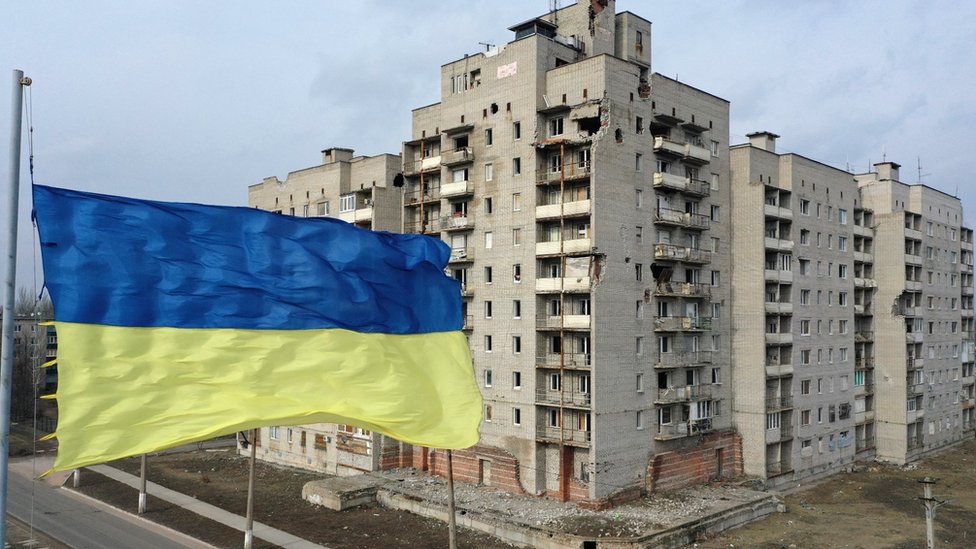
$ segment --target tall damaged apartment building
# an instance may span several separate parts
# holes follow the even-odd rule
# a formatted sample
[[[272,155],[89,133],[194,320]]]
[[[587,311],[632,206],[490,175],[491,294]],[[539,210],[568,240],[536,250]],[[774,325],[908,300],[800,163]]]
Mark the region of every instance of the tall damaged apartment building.
[[[913,449],[932,428],[878,404],[883,390],[904,391],[900,404],[911,398],[899,367],[875,368],[875,346],[857,338],[866,334],[880,259],[873,255],[875,218],[900,216],[875,198],[864,204],[857,188],[874,184],[813,162],[810,176],[801,156],[796,175],[780,178],[794,157],[781,158],[772,151],[773,134],[754,134],[751,145],[729,149],[729,102],[651,71],[651,23],[629,12],[615,13],[613,1],[581,0],[575,4],[511,27],[515,39],[501,47],[441,66],[441,102],[413,110],[413,127],[400,155],[356,156],[348,149],[326,149],[321,165],[250,186],[250,205],[284,214],[338,217],[365,228],[426,234],[444,240],[452,249],[449,272],[462,283],[465,326],[485,404],[480,445],[454,453],[455,476],[461,480],[597,506],[745,472],[776,484],[826,474],[873,448]],[[340,474],[410,466],[441,475],[446,469],[444,452],[407,445],[351,426],[315,425],[261,429],[257,454],[264,459]],[[797,231],[812,238],[801,212],[815,204],[863,223],[816,237],[832,245],[794,251]],[[953,337],[963,354],[972,337],[972,232],[961,227],[953,221],[969,267],[968,324],[961,320]],[[801,287],[795,271],[805,260],[835,270],[846,260],[845,275],[820,287]],[[942,401],[947,410],[973,404],[972,363],[961,369],[962,385]],[[818,353],[831,353],[821,376],[800,370]],[[821,346],[792,344],[816,321]],[[960,435],[973,427],[971,408],[951,429]],[[814,290],[823,292],[817,309],[798,309]],[[843,325],[850,344],[827,344]],[[927,351],[906,345],[902,363]],[[844,291],[845,312],[826,304]],[[902,422],[875,428],[885,417]],[[833,198],[818,195],[833,185]]]

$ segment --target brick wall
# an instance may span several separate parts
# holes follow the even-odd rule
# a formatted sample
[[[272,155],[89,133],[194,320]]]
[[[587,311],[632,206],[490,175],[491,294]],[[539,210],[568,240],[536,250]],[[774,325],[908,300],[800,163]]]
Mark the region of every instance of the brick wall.
[[[473,484],[486,484],[514,494],[526,494],[520,483],[519,462],[513,455],[502,449],[481,445],[453,452],[453,469],[455,481]],[[427,453],[427,471],[432,474],[447,478],[447,455],[445,450],[436,450],[414,447],[408,458],[404,460],[406,465],[423,470],[423,454]],[[483,475],[489,476],[484,480]]]
[[[717,450],[721,450],[722,459],[721,468],[722,477],[727,478],[742,474],[742,454],[741,437],[737,433],[726,432],[724,433],[712,433],[703,437],[701,443],[693,448],[658,454],[651,459],[648,465],[646,489],[648,493],[675,490],[707,482],[718,473]]]

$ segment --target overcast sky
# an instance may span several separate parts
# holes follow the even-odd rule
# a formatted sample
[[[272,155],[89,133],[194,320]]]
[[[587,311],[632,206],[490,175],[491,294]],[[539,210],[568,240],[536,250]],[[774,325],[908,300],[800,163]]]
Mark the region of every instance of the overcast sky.
[[[513,38],[507,27],[548,11],[549,1],[383,1],[374,0],[298,2],[140,0],[128,1],[5,2],[0,20],[0,164],[7,175],[11,69],[21,68],[32,78],[35,180],[40,183],[155,199],[246,205],[248,185],[319,163],[321,148],[350,147],[363,154],[397,153],[410,132],[410,110],[439,100],[439,66],[484,48],[478,42],[504,44]],[[653,22],[652,69],[731,101],[731,143],[740,143],[750,131],[767,130],[780,134],[778,152],[793,152],[860,173],[883,158],[902,164],[901,180],[916,183],[920,157],[923,183],[962,197],[969,227],[976,224],[976,188],[965,160],[976,121],[976,43],[971,25],[976,21],[976,1],[758,1],[618,0],[617,11],[631,11]]]

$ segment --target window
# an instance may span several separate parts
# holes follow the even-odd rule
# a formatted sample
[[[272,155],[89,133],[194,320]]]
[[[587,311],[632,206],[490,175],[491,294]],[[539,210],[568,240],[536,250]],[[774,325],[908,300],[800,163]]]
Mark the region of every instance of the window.
[[[521,318],[521,300],[513,300],[513,319],[517,319]]]
[[[716,271],[715,270],[711,271],[711,284],[714,288],[720,285],[720,271]]]
[[[513,374],[513,389],[520,390],[522,386],[521,372],[515,371]]]
[[[487,183],[488,182],[492,181],[493,177],[493,165],[490,163],[486,163],[484,168],[485,170],[485,175],[484,179]]]
[[[513,264],[513,283],[521,283],[521,264]]]
[[[521,175],[521,161],[520,157],[514,157],[512,164],[512,175],[517,176]]]
[[[801,388],[801,395],[808,395],[810,394],[811,386],[811,381],[809,380],[802,380],[800,390]]]
[[[269,427],[269,435],[272,440],[278,440],[280,437],[280,427],[276,426],[271,426],[273,427]]]
[[[636,280],[639,281],[643,280],[642,279],[642,264],[640,263],[635,263]]]
[[[641,373],[637,373],[636,376],[636,392],[638,393],[642,393],[644,392],[643,383],[643,374]]]
[[[847,292],[838,292],[838,305],[841,306],[847,306],[847,296],[848,296]]]
[[[549,375],[549,390],[554,391],[561,391],[561,375],[558,373],[553,373]]]
[[[485,232],[485,248],[490,250],[493,246],[493,233],[489,231],[490,232]]]
[[[810,289],[800,289],[800,305],[809,305],[810,295]]]
[[[347,212],[355,210],[355,194],[346,194],[340,196],[340,212]]]
[[[642,226],[636,226],[635,229],[635,233],[636,241],[639,243],[643,242],[642,241],[642,237],[643,233]]]
[[[492,198],[490,197],[485,197],[483,202],[484,206],[484,210],[485,214],[491,214],[493,209],[493,205]]]
[[[637,134],[644,134],[644,122],[642,117],[637,116],[635,122],[635,130]],[[638,30],[638,43],[640,43],[640,38],[641,34]]]
[[[318,203],[317,215],[324,216],[330,215],[330,201],[323,201],[323,202]]]
[[[563,134],[563,124],[564,120],[562,117],[551,119],[549,124],[550,132],[550,136],[557,136]]]
[[[513,122],[513,139],[518,141],[521,137],[521,125],[519,121],[515,121],[517,122]]]
[[[643,155],[640,153],[636,153],[635,156],[635,169],[638,173],[642,171],[642,167]]]
[[[521,409],[517,407],[516,407],[514,408],[513,409],[513,425],[517,426],[521,425]]]
[[[802,275],[808,275],[810,271],[810,259],[799,259],[800,273]]]
[[[488,266],[484,267],[484,272],[485,284],[491,284],[492,282],[492,267]]]
[[[838,236],[838,249],[841,251],[846,251],[847,249],[847,237],[842,236]]]
[[[933,236],[933,222],[927,222],[926,234],[929,236]]]
[[[484,386],[487,387],[492,387],[492,370],[487,368],[484,372]]]
[[[718,205],[712,205],[710,208],[710,217],[711,221],[719,222],[720,208]]]
[[[485,318],[488,319],[492,318],[492,301],[489,300],[484,302],[484,304]]]
[[[493,129],[491,128],[486,128],[485,131],[485,145],[490,147],[493,143]]]
[[[512,348],[513,354],[521,354],[521,336],[512,336]]]
[[[803,335],[810,335],[810,321],[808,320],[801,320],[800,323],[800,334]]]
[[[522,205],[522,197],[521,193],[513,193],[512,198],[512,207],[513,211],[521,211]]]
[[[487,423],[492,421],[492,407],[490,404],[486,404],[484,410],[484,419]]]
[[[800,350],[800,363],[803,365],[810,365],[810,349]]]
[[[485,352],[491,352],[492,350],[492,336],[490,335],[485,335],[484,338]]]
[[[801,413],[801,420],[800,422],[802,426],[806,426],[810,425],[811,419],[811,415],[810,410],[802,410]],[[809,442],[808,440],[804,442]]]
[[[636,207],[638,208],[642,208],[643,204],[643,193],[641,189],[637,189],[636,192]]]
[[[636,411],[636,430],[644,430],[644,411]]]
[[[777,412],[773,413],[767,413],[766,418],[766,426],[767,430],[772,429],[776,429],[780,428],[780,414]]]
[[[513,242],[513,246],[521,246],[521,228],[513,228],[512,231]]]
[[[800,213],[803,215],[810,215],[809,213],[810,201],[805,199],[801,199],[799,205],[800,203]]]
[[[847,213],[846,209],[843,209],[839,208],[838,211],[838,222],[842,225],[846,225],[847,223]]]
[[[801,229],[800,232],[800,244],[803,245],[808,245],[809,243],[809,239],[810,231],[806,229]]]
[[[838,267],[838,276],[843,279],[847,278],[848,266],[847,264],[839,264]]]
[[[713,140],[711,140],[710,145],[711,156],[714,157],[718,157],[719,155],[720,145],[719,141]]]
[[[719,303],[712,303],[712,318],[713,320],[717,320],[720,318],[721,304]]]

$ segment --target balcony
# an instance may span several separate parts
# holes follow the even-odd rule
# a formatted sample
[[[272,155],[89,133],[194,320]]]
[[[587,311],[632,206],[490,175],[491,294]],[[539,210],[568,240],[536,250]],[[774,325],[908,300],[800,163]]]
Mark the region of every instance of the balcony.
[[[669,154],[678,157],[684,156],[685,148],[685,144],[674,141],[662,136],[655,136],[653,144],[653,149],[655,153],[664,154]]]
[[[764,215],[768,217],[773,217],[781,219],[792,220],[793,218],[792,210],[775,205],[768,204],[764,204]]]
[[[582,179],[590,176],[591,172],[591,163],[587,161],[583,162],[571,163],[564,165],[565,169],[558,167],[554,168],[548,168],[538,173],[537,183],[542,185],[558,183],[561,181],[570,181]]]
[[[474,261],[475,255],[475,248],[471,247],[464,248],[452,248],[449,263],[457,263],[470,262]]]
[[[712,258],[712,252],[695,248],[685,247],[669,244],[660,243],[655,245],[654,254],[654,260],[673,261],[679,261],[683,262],[704,264],[710,262]]]
[[[906,290],[919,292],[923,290],[923,285],[921,281],[913,280],[906,280],[905,285]]]
[[[766,332],[765,335],[765,343],[768,345],[789,345],[793,343],[793,338],[792,333],[770,333]]]
[[[778,378],[790,376],[794,374],[793,366],[792,363],[783,363],[767,362],[765,366],[765,373],[767,378]]]
[[[768,236],[764,238],[764,245],[767,250],[771,250],[788,252],[793,250],[794,242],[790,240],[781,239]]]
[[[576,238],[578,239],[544,242],[538,242],[536,245],[536,256],[548,256],[564,254],[583,254],[592,252],[592,242],[590,238]]]
[[[922,256],[913,254],[906,253],[904,256],[904,261],[906,264],[919,266],[923,265]]]
[[[861,396],[875,393],[874,392],[874,384],[870,383],[866,383],[868,384],[856,385],[854,387],[854,392],[856,396]]]
[[[696,196],[702,197],[710,195],[710,184],[706,181],[681,176],[664,172],[654,172],[652,179],[652,184],[655,189],[668,189],[675,190]]]
[[[474,228],[474,220],[472,217],[455,215],[440,218],[438,222],[438,227],[443,231],[447,231],[470,230]]]
[[[878,284],[873,278],[854,277],[854,284],[856,288],[877,288]]]
[[[767,413],[774,412],[774,411],[792,409],[793,407],[793,397],[788,395],[787,396],[771,397],[766,397],[766,409]]]
[[[768,429],[766,430],[765,439],[766,444],[778,443],[793,438],[793,429],[791,424],[781,424],[780,427]]]
[[[686,368],[692,368],[704,366],[712,363],[712,351],[690,351],[686,352],[659,352],[654,364],[654,368],[661,369],[667,369],[683,367]]]
[[[566,278],[536,278],[536,291],[542,293],[577,292],[590,292],[590,278],[588,277]]]
[[[556,219],[563,217],[569,217],[586,216],[591,214],[592,208],[591,199],[584,200],[536,206],[536,220]]]
[[[664,441],[676,439],[709,432],[713,431],[712,418],[702,418],[686,422],[667,424],[659,424],[657,432],[653,438],[658,441]]]
[[[855,370],[866,370],[874,368],[874,357],[863,357],[861,358],[856,358],[855,363]]]
[[[591,325],[591,315],[571,315],[547,316],[537,317],[536,322],[537,329],[559,330],[561,329],[576,330],[588,330]]]
[[[579,407],[590,407],[592,398],[590,393],[575,392],[567,391],[550,391],[543,389],[536,391],[536,403],[549,405]]]
[[[923,336],[922,332],[906,332],[906,344],[913,344],[918,343],[923,341]]]
[[[906,360],[906,370],[912,370],[921,369],[924,365],[924,359],[917,357],[908,356]]]
[[[924,418],[924,409],[919,409],[917,410],[910,410],[906,412],[906,423],[914,423],[919,420]]]
[[[578,370],[587,370],[591,369],[592,363],[592,358],[590,354],[586,353],[544,353],[536,356],[536,367],[556,369],[562,368]]]
[[[422,173],[427,173],[437,171],[441,168],[441,156],[432,156],[427,158],[411,161],[404,161],[404,175],[408,177],[416,176]]]
[[[921,241],[923,237],[923,233],[919,230],[912,229],[906,227],[904,230],[904,235],[906,239],[912,239],[917,241]]]
[[[855,342],[866,342],[874,340],[874,331],[855,331]]]
[[[854,313],[857,315],[868,315],[872,314],[871,305],[870,303],[864,304],[860,304],[854,303]]]
[[[663,208],[656,208],[654,215],[654,222],[658,224],[665,225],[677,226],[689,229],[707,230],[709,228],[710,220],[708,216],[696,213],[689,213],[679,210],[675,210]]]
[[[692,385],[694,386],[671,387],[659,389],[655,399],[655,404],[668,404],[704,400],[710,400],[713,394],[712,385]]]
[[[909,436],[906,441],[908,450],[913,450],[921,448],[923,445],[923,439],[922,435],[917,435],[915,436]]]
[[[408,234],[424,234],[428,235],[439,236],[440,230],[440,224],[438,218],[433,218],[424,223],[420,223],[419,221],[409,221],[404,224],[404,231]]]
[[[859,424],[858,425],[875,421],[875,410],[867,410],[869,411],[858,412],[854,412],[854,418],[855,424]]]
[[[706,298],[710,297],[710,286],[700,283],[662,282],[657,284],[654,290],[654,296],[684,297],[697,298]]]
[[[772,269],[765,269],[764,274],[764,280],[768,282],[793,283],[793,271]]]
[[[793,304],[790,302],[771,302],[767,301],[764,305],[766,313],[776,315],[789,315],[793,313]]]
[[[472,330],[473,328],[473,315],[465,315],[464,321],[463,330]]]
[[[901,315],[908,317],[923,316],[923,307],[914,307],[903,306],[901,309]]]
[[[961,294],[965,296],[973,296],[974,294],[974,289],[972,286],[968,285],[963,285],[961,289]]]
[[[469,196],[473,194],[475,190],[473,182],[468,181],[457,181],[459,182],[445,183],[440,186],[440,196],[443,198],[451,198]]]
[[[686,143],[682,158],[687,163],[701,165],[707,164],[711,158],[711,151],[706,147],[693,143]]]
[[[853,251],[853,258],[855,262],[866,263],[873,263],[873,254],[865,252]]]
[[[591,439],[591,432],[573,429],[548,426],[543,426],[538,429],[537,435],[540,441],[545,442],[562,442],[568,445],[584,447],[588,447]]]
[[[969,398],[964,398],[960,400],[962,410],[971,409],[976,407],[976,399],[971,397]]]
[[[974,309],[968,308],[963,308],[965,309],[961,309],[960,313],[962,318],[974,318]]]
[[[435,187],[431,188],[427,188],[423,194],[418,190],[407,191],[404,195],[404,204],[407,206],[419,206],[422,204],[436,203],[440,201],[440,187]]]
[[[711,329],[711,317],[705,317],[667,316],[658,316],[654,318],[654,330],[667,332],[672,331],[702,331]]]
[[[874,236],[874,231],[872,228],[861,225],[856,224],[852,226],[852,230],[853,234],[857,236],[861,236],[871,238]]]
[[[474,154],[471,147],[463,147],[444,153],[442,156],[442,165],[450,167],[466,163],[470,163],[474,161]]]
[[[767,476],[771,477],[784,475],[793,472],[793,468],[789,462],[775,462],[766,464]]]

